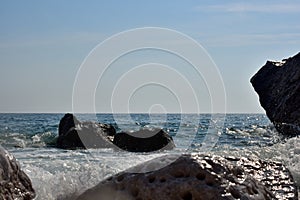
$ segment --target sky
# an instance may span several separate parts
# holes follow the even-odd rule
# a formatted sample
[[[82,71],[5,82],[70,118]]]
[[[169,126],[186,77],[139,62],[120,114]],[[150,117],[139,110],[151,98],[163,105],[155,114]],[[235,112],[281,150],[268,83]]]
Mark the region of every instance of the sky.
[[[206,81],[207,77],[196,76],[190,64],[179,57],[170,53],[154,49],[132,52],[113,62],[105,75],[99,79],[92,94],[87,90],[78,96],[94,96],[94,101],[83,101],[78,110],[82,112],[191,112],[219,112],[225,110],[215,105],[224,103],[226,112],[231,113],[265,113],[259,103],[258,97],[251,85],[249,80],[267,60],[279,60],[298,54],[300,44],[300,2],[289,0],[218,1],[212,0],[201,1],[157,0],[147,1],[129,0],[119,1],[111,0],[107,1],[51,0],[40,1],[34,0],[16,1],[0,0],[0,15],[0,112],[72,112],[74,108],[74,85],[84,88],[94,81],[86,78],[78,82],[84,61],[88,60],[91,51],[109,38],[124,31],[146,27],[157,27],[176,31],[191,38],[200,44],[208,55],[203,60],[210,58],[219,72],[219,76],[214,72],[213,76],[221,77],[226,96],[225,100],[211,93],[222,94],[222,91],[213,91],[212,83]],[[123,47],[121,41],[120,46],[116,45],[110,47],[114,52]],[[143,84],[143,80],[151,81],[153,77],[153,84]],[[158,81],[167,81],[165,86]],[[95,104],[91,110],[89,103]],[[188,54],[197,54],[188,50]],[[150,38],[144,38],[146,42]]]

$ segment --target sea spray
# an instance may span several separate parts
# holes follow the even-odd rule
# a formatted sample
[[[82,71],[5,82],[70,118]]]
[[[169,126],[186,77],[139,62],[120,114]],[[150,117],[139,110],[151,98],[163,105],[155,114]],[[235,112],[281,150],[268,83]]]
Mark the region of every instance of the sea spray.
[[[125,152],[117,152],[110,149],[74,150],[75,151],[53,148],[58,132],[58,123],[63,114],[0,114],[0,143],[17,158],[20,163],[22,168],[29,176],[37,193],[37,200],[42,199],[63,199],[79,193],[97,184],[102,180],[116,173],[158,156],[164,155],[164,153],[149,154],[140,153],[136,154]],[[299,137],[291,138],[284,141],[264,114],[227,114],[222,134],[221,132],[215,147],[208,152],[200,152],[206,154],[210,154],[226,156],[231,155],[238,157],[255,157],[264,160],[273,160],[283,162],[289,169],[292,173],[299,187],[300,178]],[[183,138],[176,143],[176,148],[171,152],[164,152],[167,153],[176,153],[199,152],[205,135],[209,126],[210,116],[208,113],[203,115],[191,115],[188,117],[197,117],[199,123],[195,124],[181,124],[185,134],[179,135]],[[146,126],[153,126],[162,128],[173,136],[177,133],[180,122],[181,114],[172,114],[168,115],[167,121],[162,123],[158,116],[152,125],[148,114],[132,114],[132,116],[137,123]],[[112,114],[99,114],[97,119],[101,122],[116,125]],[[197,132],[191,145],[188,149],[184,146],[186,138],[184,137],[194,133],[196,128]],[[80,120],[88,120],[89,114],[81,116]],[[130,126],[124,118],[123,122],[129,130]]]

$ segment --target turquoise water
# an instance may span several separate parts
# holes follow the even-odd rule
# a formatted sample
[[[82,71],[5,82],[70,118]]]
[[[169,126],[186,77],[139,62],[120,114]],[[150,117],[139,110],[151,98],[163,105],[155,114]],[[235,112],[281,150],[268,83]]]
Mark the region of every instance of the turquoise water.
[[[69,150],[55,149],[53,145],[58,133],[58,124],[64,114],[0,114],[0,144],[13,153],[20,163],[24,171],[30,176],[37,193],[37,199],[64,199],[93,186],[103,179],[122,170],[156,157],[166,154],[174,153],[197,152],[221,155],[248,156],[280,161],[285,163],[290,169],[299,185],[300,181],[300,138],[292,138],[284,141],[264,114],[238,114],[216,115],[204,114],[198,115],[190,114],[186,115],[176,114],[132,114],[128,115],[122,114],[99,114],[95,115],[87,114],[77,115],[80,120],[91,120],[114,125],[118,131],[125,130],[136,130],[142,127],[161,127],[171,135],[175,142],[176,148],[171,151],[148,153],[117,152],[111,149]]]

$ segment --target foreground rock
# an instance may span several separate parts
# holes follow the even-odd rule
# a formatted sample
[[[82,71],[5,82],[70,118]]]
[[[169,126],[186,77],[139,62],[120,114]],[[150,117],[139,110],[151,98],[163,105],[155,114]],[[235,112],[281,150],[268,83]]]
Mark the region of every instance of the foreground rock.
[[[133,132],[128,133],[122,132],[115,135],[114,138],[113,143],[120,148],[127,151],[134,152],[148,152],[160,150],[168,150],[172,149],[176,146],[175,145],[172,138],[166,132],[161,129],[141,129],[141,130]]]
[[[291,136],[300,135],[300,66],[300,53],[299,53],[293,57],[284,60],[280,62],[267,61],[267,63],[251,78],[251,82],[256,92],[258,93],[261,105],[266,111],[267,116],[272,122],[278,131],[285,135]]]
[[[0,146],[0,199],[11,200],[15,199],[22,200],[29,200],[34,198],[35,196],[35,192],[33,188],[30,180],[26,174],[21,170],[19,165],[13,156],[8,153],[4,148]]]
[[[285,200],[283,199],[297,200],[298,196],[296,187],[289,171],[284,165],[274,162],[266,162],[259,160],[243,158],[236,158],[230,157],[226,158],[215,156],[193,155],[183,155],[179,157],[173,156],[168,156],[155,159],[133,169],[129,171],[120,173],[107,179],[96,186],[88,190],[78,197],[77,200],[92,200],[96,199],[115,200],[144,200],[148,199],[155,200],[203,200],[222,199],[226,200],[241,199],[254,200],[277,199]],[[173,160],[174,162],[168,165],[166,165]]]
[[[80,122],[74,115],[70,114],[66,114],[61,120],[59,126],[59,134],[56,147],[65,149],[88,148],[109,148],[114,146],[111,141],[111,136],[115,135],[116,131],[111,125],[97,123],[95,122]]]

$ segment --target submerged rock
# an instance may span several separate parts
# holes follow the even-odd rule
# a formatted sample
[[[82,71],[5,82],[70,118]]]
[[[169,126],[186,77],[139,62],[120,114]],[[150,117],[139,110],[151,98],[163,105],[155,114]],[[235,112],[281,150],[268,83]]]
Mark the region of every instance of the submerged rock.
[[[21,170],[19,165],[14,157],[7,152],[4,148],[0,146],[0,199],[11,200],[15,199],[22,200],[29,200],[34,198],[35,196],[35,192],[33,188],[30,180],[26,174]]]
[[[103,181],[94,187],[86,191],[76,199],[79,200],[92,200],[96,199],[115,200],[193,200],[205,200],[222,199],[226,200],[243,199],[254,200],[277,199],[286,200],[284,199],[297,200],[298,195],[296,186],[289,171],[284,165],[276,162],[267,162],[255,159],[212,156],[208,156],[196,154],[190,155],[182,155],[179,157],[172,155],[154,159],[128,171],[122,172]],[[174,162],[168,165],[166,163],[173,159]]]
[[[261,106],[265,109],[267,115],[274,125],[279,132],[285,135],[291,136],[300,135],[300,66],[300,53],[299,53],[293,57],[284,60],[280,62],[269,61],[251,78],[251,82],[255,90],[259,96]]]
[[[116,132],[113,126],[94,122],[80,122],[74,115],[70,114],[66,114],[61,120],[59,126],[59,134],[56,145],[59,148],[67,149],[86,148],[108,148],[114,146],[111,141],[110,136],[113,136]]]
[[[166,132],[161,129],[141,129],[141,130],[133,132],[128,133],[124,132],[119,133],[114,136],[113,143],[120,148],[127,151],[134,152],[148,152],[160,150],[168,150],[172,149],[176,146],[175,145],[171,136],[169,136]]]

